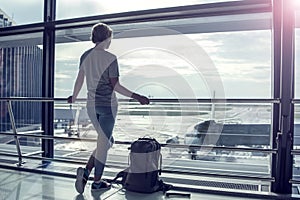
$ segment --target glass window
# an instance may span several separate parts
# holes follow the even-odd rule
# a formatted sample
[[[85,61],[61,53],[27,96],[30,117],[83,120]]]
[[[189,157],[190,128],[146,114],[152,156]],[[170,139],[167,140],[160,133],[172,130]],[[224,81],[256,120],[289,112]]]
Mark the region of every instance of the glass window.
[[[300,31],[299,26],[300,28],[300,22],[299,1],[297,1],[297,5],[296,3],[298,9],[295,13],[295,27],[296,25],[295,32],[295,99],[300,99],[300,80],[299,82],[300,74],[299,58],[300,56]],[[296,103],[294,109],[294,128],[293,149],[298,150],[299,150],[300,142],[299,137],[300,131],[299,127],[300,117],[299,112],[300,114],[300,107],[299,103]],[[298,177],[299,171],[299,163],[300,165],[299,155],[294,155],[293,158],[293,180],[298,181],[299,181],[299,175]],[[298,194],[299,194],[299,184],[293,184],[293,193]]]
[[[145,85],[138,89],[155,98],[209,98],[213,96],[221,98],[271,98],[271,32],[270,25],[271,19],[269,14],[262,14],[196,18],[190,19],[170,20],[129,24],[112,25],[114,36],[110,50],[118,56],[123,81],[131,87],[137,87],[137,81],[144,83],[146,79],[154,85]],[[61,30],[56,32],[56,50],[57,62],[56,70],[60,71],[64,70],[64,65],[68,63],[77,66],[72,71],[75,76],[78,66],[79,57],[82,53],[93,45],[89,40],[91,27]],[[55,87],[64,90],[68,84],[60,84]],[[64,97],[65,95],[60,93],[58,89],[55,96]],[[174,86],[173,82],[177,84],[176,88],[168,88],[167,84]],[[160,75],[155,73],[159,67],[161,71]],[[131,76],[140,77],[139,80]]]
[[[164,20],[130,23],[114,18],[110,22],[114,31],[114,38],[109,50],[117,56],[119,62],[121,83],[133,91],[146,95],[153,99],[160,99],[143,106],[125,100],[119,95],[120,101],[114,136],[116,141],[131,141],[149,134],[162,143],[185,144],[187,148],[163,148],[164,168],[168,170],[228,175],[228,178],[214,178],[213,182],[217,187],[244,188],[254,191],[269,191],[270,181],[231,179],[230,175],[258,177],[271,177],[271,157],[269,152],[262,150],[270,147],[272,116],[272,103],[199,103],[195,101],[187,102],[182,99],[243,98],[247,99],[272,98],[272,13],[239,14],[235,11],[254,12],[255,9],[268,8],[270,1],[264,1],[266,5],[260,6],[258,2],[252,8],[239,10],[242,6],[236,3],[233,10],[222,7],[214,7],[223,16],[210,16],[169,20]],[[226,2],[232,2],[228,0],[155,0],[151,1],[133,0],[124,1],[73,0],[71,5],[69,0],[57,0],[57,18],[61,22],[56,26],[55,63],[55,80],[54,97],[65,98],[71,94],[79,66],[79,59],[82,53],[93,46],[89,38],[91,27],[83,27],[91,22],[82,17],[108,14],[179,6]],[[21,34],[0,37],[0,97],[42,97],[42,68],[43,62],[42,33]],[[85,142],[85,139],[96,139],[97,135],[87,115],[84,100],[72,105],[56,101],[54,113],[55,135],[66,136],[77,135],[81,140],[55,141],[55,156],[67,155],[71,158],[79,159],[86,158],[95,147],[95,143]],[[37,0],[26,1],[14,0],[1,3],[0,10],[0,27],[35,23],[43,20],[43,1]],[[11,103],[17,127],[27,130],[39,130],[41,125],[41,103],[16,101]],[[9,107],[6,102],[0,101],[0,131],[10,131]],[[299,36],[299,30],[296,28],[295,81],[295,97],[299,98]],[[114,145],[110,154],[121,159],[122,164],[127,165],[127,145]],[[40,147],[40,139],[20,138],[21,145]],[[295,136],[298,132],[299,112],[299,103],[295,104]],[[13,137],[1,136],[1,142],[10,145],[16,145]],[[294,162],[294,179],[298,180],[298,159],[295,155]],[[202,184],[208,184],[205,177],[192,177]],[[85,85],[78,97],[86,98]],[[108,157],[108,164],[114,163],[116,157]],[[294,140],[295,149],[299,148],[296,135]],[[299,17],[297,12],[296,27],[300,27]],[[77,18],[76,22],[60,20]],[[191,145],[206,145],[203,147],[191,147]],[[222,13],[233,11],[232,16]],[[252,151],[248,148],[256,148],[260,151]],[[173,99],[180,99],[174,104]],[[159,17],[157,12],[153,18]]]
[[[231,147],[256,148],[270,148],[272,104],[219,104],[188,102],[172,103],[171,99],[240,98],[271,98],[271,42],[270,15],[266,14],[258,15],[251,15],[211,17],[141,23],[112,25],[114,36],[109,50],[118,57],[121,83],[130,89],[154,99],[170,99],[171,102],[154,102],[149,105],[143,106],[133,102],[120,101],[116,124],[114,130],[114,136],[116,141],[132,141],[139,137],[150,135],[158,139],[160,143],[165,143],[170,139],[180,144],[193,145],[211,145]],[[166,169],[177,169],[184,170],[186,161],[197,167],[193,170],[205,170],[210,173],[218,172],[220,168],[228,167],[227,174],[234,173],[240,175],[248,175],[270,177],[270,153],[228,150],[192,148],[185,149],[164,149],[164,161]],[[61,29],[56,33],[56,63],[55,96],[65,98],[71,94],[79,65],[79,59],[82,53],[93,46],[89,39],[91,26],[85,28]],[[71,106],[67,104],[57,104],[55,108],[56,116],[63,112],[70,117],[66,119],[55,118],[56,134],[68,135],[77,135],[82,138],[96,138],[97,134],[91,125],[86,113],[84,101]],[[86,156],[96,145],[83,141],[78,141],[54,146],[57,151],[67,149],[71,151],[83,150],[75,156],[79,157]],[[128,153],[125,146],[115,145],[114,150],[110,152],[113,156]],[[254,181],[255,188],[265,191],[269,191],[269,182],[258,183]],[[210,165],[209,169],[202,166],[203,160]],[[86,91],[81,91],[80,97],[86,98]],[[255,167],[252,163],[259,163]],[[218,165],[219,160],[222,164]]]
[[[257,31],[245,31],[237,32],[215,33],[200,34],[190,35],[206,52],[213,62],[219,73],[225,92],[225,98],[271,98],[271,30],[259,30]]]
[[[299,61],[300,53],[300,30],[298,25],[298,28],[295,29],[295,97],[296,99],[300,99],[300,80],[299,82],[300,76],[300,65]],[[296,23],[297,25],[300,21],[300,14],[299,16],[300,12],[297,12]]]
[[[5,36],[0,38],[0,97],[42,97],[42,79],[43,51],[40,45],[42,42],[42,33],[34,33],[30,34],[25,34],[13,36]],[[16,128],[26,131],[39,130],[41,126],[41,103],[37,102],[23,101],[13,101],[11,103],[16,125]],[[1,101],[0,126],[1,131],[11,131],[11,121],[9,117],[9,109],[8,105],[5,101]],[[32,138],[20,138],[21,145],[30,146],[40,146],[40,140]],[[0,140],[5,143],[14,145],[14,140],[7,141],[5,140]]]
[[[296,13],[296,21],[295,19],[296,27],[297,27],[295,30],[295,99],[300,99],[300,80],[299,82],[300,76],[300,65],[299,61],[300,53],[300,31],[299,27],[300,17],[300,13],[298,10]],[[300,114],[299,116],[300,108],[298,102],[296,105],[295,103],[294,116],[294,120],[295,126],[294,133],[294,148],[299,150],[298,137],[300,131],[298,128],[298,127],[300,120]]]
[[[12,0],[8,1],[1,1],[0,10],[0,19],[1,19],[1,15],[4,15],[4,18],[7,19],[8,26],[12,26],[19,25],[34,23],[43,21],[43,10],[44,12],[43,6],[43,2],[45,1],[35,0],[28,1],[18,0]]]
[[[55,97],[60,98],[66,98],[72,94],[73,87],[75,80],[79,67],[79,60],[82,53],[89,48],[92,47],[91,42],[81,42],[79,43],[64,43],[56,45],[56,51],[55,56],[56,54],[55,67]],[[84,84],[83,89],[79,94],[79,98],[86,98],[85,86]]]

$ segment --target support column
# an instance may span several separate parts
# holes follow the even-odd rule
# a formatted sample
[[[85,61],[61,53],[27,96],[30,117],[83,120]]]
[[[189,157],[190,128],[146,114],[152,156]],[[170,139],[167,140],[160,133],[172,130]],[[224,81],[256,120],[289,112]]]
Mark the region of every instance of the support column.
[[[56,0],[44,0],[44,20],[45,26],[43,36],[43,83],[42,96],[45,98],[54,98],[54,67],[55,61],[54,63],[55,57],[55,32],[54,25],[53,21],[55,20],[55,14]],[[53,136],[54,134],[53,122],[54,120],[54,102],[42,102],[42,130],[44,130],[44,135],[48,135]],[[54,152],[53,140],[46,139],[42,139],[42,143],[43,157],[53,158]]]
[[[279,123],[278,132],[276,138],[276,146],[278,150],[275,160],[275,166],[273,166],[273,174],[275,178],[275,182],[272,185],[272,191],[277,193],[288,194],[292,194],[292,184],[289,182],[292,178],[293,162],[293,158],[291,154],[291,151],[293,147],[294,117],[294,106],[292,103],[294,96],[294,13],[291,0],[274,0],[274,7],[279,10],[274,11],[274,18],[280,17],[281,21],[281,50],[280,73],[280,98],[281,102],[280,105]]]
[[[281,73],[281,56],[282,52],[281,45],[282,31],[281,33],[282,27],[282,15],[281,17],[282,9],[282,0],[278,1],[274,1],[273,8],[273,26],[272,33],[273,49],[272,60],[273,58],[272,89],[272,95],[274,99],[280,99],[280,87],[281,83],[280,79]],[[280,131],[280,104],[273,104],[272,115],[272,127],[271,148],[276,149],[278,145],[277,140],[277,135]],[[277,163],[277,154],[272,154],[271,167],[271,176],[276,178],[277,174],[277,169],[276,171]],[[275,183],[272,183],[271,190],[275,193]]]

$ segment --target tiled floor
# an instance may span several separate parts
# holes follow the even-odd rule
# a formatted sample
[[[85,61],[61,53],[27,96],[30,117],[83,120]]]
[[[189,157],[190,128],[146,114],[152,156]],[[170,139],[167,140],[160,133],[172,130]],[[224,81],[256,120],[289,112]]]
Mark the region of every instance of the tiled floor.
[[[151,194],[143,194],[123,191],[120,186],[116,185],[111,189],[105,192],[92,194],[90,190],[91,182],[88,182],[84,194],[80,195],[75,191],[74,184],[75,179],[32,173],[2,169],[0,167],[0,200],[53,200],[51,199],[59,200],[103,200],[107,199],[112,200],[155,200],[174,199],[178,200],[182,199],[201,200],[236,200],[240,199],[247,200],[252,198],[241,198],[237,197],[216,195],[199,193],[193,193],[177,191],[168,191],[170,192],[185,193],[191,194],[190,198],[186,197],[174,196],[167,197],[162,192],[158,192]]]

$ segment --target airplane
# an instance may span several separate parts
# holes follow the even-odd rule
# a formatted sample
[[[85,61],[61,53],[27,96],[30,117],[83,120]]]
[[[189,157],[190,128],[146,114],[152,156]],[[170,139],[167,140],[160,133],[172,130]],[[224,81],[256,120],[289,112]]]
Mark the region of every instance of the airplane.
[[[213,120],[207,120],[199,123],[195,125],[193,131],[189,132],[184,135],[184,145],[205,145],[233,147],[241,146],[252,147],[259,147],[261,148],[266,147],[270,147],[271,143],[271,124],[255,124],[247,123],[249,124],[220,123]],[[295,124],[294,129],[294,145],[299,146],[300,142],[299,137],[300,124]],[[192,160],[195,156],[200,149],[196,147],[189,147],[188,151],[192,156]],[[216,152],[220,153],[223,151],[218,149]]]

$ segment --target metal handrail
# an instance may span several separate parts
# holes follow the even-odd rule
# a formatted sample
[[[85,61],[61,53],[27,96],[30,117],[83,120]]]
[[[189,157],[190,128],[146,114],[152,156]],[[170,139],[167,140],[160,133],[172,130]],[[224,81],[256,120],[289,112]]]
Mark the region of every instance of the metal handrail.
[[[292,102],[294,104],[300,104],[300,99],[293,99]]]
[[[6,101],[7,103],[11,124],[13,130],[13,134],[16,144],[17,152],[19,157],[19,161],[18,165],[22,165],[23,161],[22,160],[22,154],[19,141],[19,136],[28,137],[32,137],[46,139],[74,140],[79,140],[89,142],[95,142],[97,139],[75,138],[65,137],[49,136],[45,135],[23,134],[18,135],[16,127],[13,113],[11,103],[13,101],[33,101],[44,102],[65,101],[68,99],[64,98],[53,98],[31,97],[1,97],[0,101]],[[181,103],[183,102],[186,103],[251,103],[249,102],[256,103],[280,103],[280,99],[217,99],[212,99],[151,99],[151,102]],[[252,148],[230,147],[217,146],[203,145],[190,145],[168,144],[162,144],[163,147],[176,148],[193,148],[210,149],[214,148],[215,149],[235,151],[252,152],[258,152],[273,153],[273,154],[277,153],[277,149],[266,149]],[[125,144],[130,145],[132,142],[116,141],[116,144]],[[121,102],[128,101],[134,101],[131,99],[122,99]],[[79,102],[87,100],[85,99],[78,99]],[[0,133],[0,134],[4,134],[11,135],[10,133]]]
[[[67,99],[63,98],[43,98],[11,97],[9,98],[0,98],[0,101],[6,101],[10,117],[13,133],[0,133],[4,135],[13,135],[16,143],[17,151],[17,155],[4,153],[0,153],[0,155],[7,155],[11,156],[13,155],[18,157],[19,161],[17,166],[21,166],[24,163],[22,159],[24,158],[33,159],[39,159],[49,161],[53,161],[82,164],[83,162],[71,160],[70,159],[52,158],[39,157],[27,155],[22,155],[19,141],[19,137],[31,137],[44,139],[69,140],[77,140],[89,142],[94,142],[98,139],[82,138],[75,138],[56,136],[40,135],[32,134],[28,134],[24,131],[22,134],[18,133],[15,124],[14,117],[11,105],[11,101],[38,101],[43,102],[64,101]],[[213,149],[217,149],[235,151],[254,152],[277,153],[277,149],[264,149],[254,148],[232,147],[217,146],[203,145],[190,145],[168,144],[162,144],[163,147],[176,148],[190,148]],[[237,175],[220,174],[200,173],[200,175],[229,178],[239,178],[261,180],[273,181],[275,179],[272,177],[253,177]],[[257,103],[278,103],[280,100],[272,99],[235,99],[233,100],[231,99],[230,103],[249,103],[249,101]],[[153,102],[167,102],[178,103],[182,102],[189,103],[194,103],[195,99],[152,99]],[[229,99],[196,99],[196,103],[197,102],[208,103],[227,103]],[[132,142],[120,141],[116,141],[115,144],[123,144],[130,145]],[[179,172],[177,173],[195,174],[199,175],[199,172]],[[79,101],[86,101],[86,99],[79,99]],[[175,171],[168,171],[173,173]],[[129,99],[128,101],[133,101]]]
[[[275,104],[280,103],[280,99],[276,98],[252,98],[254,99],[248,98],[169,98],[171,99],[165,98],[164,99],[158,98],[152,98],[151,97],[150,102],[173,103],[277,103]],[[0,97],[0,101],[27,101],[42,102],[46,102],[63,101],[67,102],[67,98],[55,98],[33,97]],[[137,102],[136,100],[132,99],[118,99],[119,102]],[[85,102],[88,100],[85,98],[79,98],[75,101],[80,102]],[[298,100],[294,100],[292,101],[296,101]]]
[[[300,184],[300,180],[291,179],[289,182],[292,184]]]
[[[300,155],[300,149],[298,150],[291,150],[291,154],[294,155]]]
[[[65,98],[53,98],[37,97],[0,97],[0,101],[28,101],[37,102],[35,101],[42,102],[46,102],[63,101],[67,101],[67,99]]]
[[[240,147],[229,147],[223,146],[203,145],[190,145],[176,144],[172,144],[162,143],[161,145],[162,147],[175,148],[181,148],[185,149],[190,148],[197,148],[205,150],[206,149],[216,149],[232,151],[251,152],[260,152],[276,154],[277,153],[277,149],[268,149]],[[39,135],[31,134],[27,134],[24,132],[18,134],[17,137],[29,137],[45,139],[62,140],[80,141],[89,142],[95,142],[98,140],[95,138],[82,138],[55,136]],[[125,145],[129,145],[133,142],[129,141],[115,141],[115,144]],[[13,135],[15,134],[4,132],[0,132],[0,134],[7,135]]]
[[[229,99],[223,98],[203,98],[199,99],[195,98],[196,99],[191,99],[185,98],[187,99],[182,98],[184,99],[150,99],[150,102],[154,102],[173,103],[280,103],[280,99],[252,99],[240,98],[242,99],[234,98],[227,98]]]

